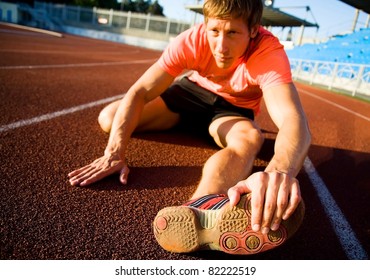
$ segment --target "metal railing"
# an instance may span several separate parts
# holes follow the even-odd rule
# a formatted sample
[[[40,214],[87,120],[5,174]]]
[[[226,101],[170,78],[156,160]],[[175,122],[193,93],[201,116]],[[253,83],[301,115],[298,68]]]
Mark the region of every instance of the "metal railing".
[[[189,23],[157,16],[110,10],[95,8],[84,8],[77,6],[72,6],[61,4],[54,4],[34,1],[34,9],[37,11],[43,11],[42,16],[47,17],[60,24],[86,28],[92,28],[100,30],[106,30],[110,32],[162,40],[168,41],[170,37],[175,36],[190,27]],[[297,59],[290,58],[290,63],[294,80],[301,80],[313,84],[325,86],[330,90],[338,90],[346,92],[352,95],[363,95],[370,98],[370,65],[351,64],[322,61]]]
[[[293,78],[296,80],[301,80],[313,84],[324,86],[330,90],[334,89],[349,93],[353,96],[358,95],[364,95],[370,98],[370,65],[353,64],[319,61],[312,60],[294,59],[290,58],[290,61]]]
[[[63,25],[58,19],[50,17],[46,11],[41,9],[35,9],[33,8],[29,5],[24,3],[20,3],[18,6],[18,10],[20,14],[22,14],[20,22],[30,26],[47,29],[55,31],[63,31]]]
[[[151,15],[152,14],[143,14],[96,8],[86,8],[78,6],[73,6],[61,4],[56,4],[34,1],[34,8],[37,10],[44,10],[52,18],[60,21],[67,25],[81,27],[93,27],[100,30],[109,29],[110,32],[125,34],[135,34],[141,36],[168,40],[171,36],[175,36],[184,31],[190,27],[190,23],[164,17]]]

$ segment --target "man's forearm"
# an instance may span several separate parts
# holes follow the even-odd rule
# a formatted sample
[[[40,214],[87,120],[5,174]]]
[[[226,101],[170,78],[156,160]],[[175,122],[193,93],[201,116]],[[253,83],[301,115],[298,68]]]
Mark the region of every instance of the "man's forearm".
[[[145,104],[153,100],[166,90],[172,83],[174,79],[171,75],[162,70],[162,68],[156,63],[149,68],[129,90],[120,104],[113,120],[111,131],[106,151],[106,153],[118,153],[120,156],[124,156],[130,137],[139,124],[140,120]]]
[[[117,154],[121,156],[124,156],[129,140],[139,121],[140,116],[145,103],[143,99],[138,96],[134,93],[129,91],[121,102],[114,117],[110,134],[107,146],[105,151],[106,153]]]
[[[275,143],[275,152],[273,157],[267,167],[265,171],[271,172],[274,171],[282,172],[288,174],[292,177],[296,177],[300,170],[303,164],[303,162],[307,154],[311,141],[311,137],[309,129],[306,121],[302,118],[295,119],[291,119],[283,124],[277,136]]]

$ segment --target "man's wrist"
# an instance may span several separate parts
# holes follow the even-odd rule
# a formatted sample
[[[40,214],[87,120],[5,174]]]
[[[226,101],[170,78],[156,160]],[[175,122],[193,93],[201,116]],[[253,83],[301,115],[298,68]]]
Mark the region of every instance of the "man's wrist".
[[[115,147],[107,146],[104,152],[105,157],[106,156],[110,156],[109,157],[113,156],[121,158],[124,158],[123,154],[124,154],[119,147]]]
[[[282,164],[280,164],[274,160],[271,160],[271,161],[265,169],[265,172],[274,172],[289,175],[287,176],[296,177],[294,176],[295,172],[295,169],[290,167],[287,167]]]

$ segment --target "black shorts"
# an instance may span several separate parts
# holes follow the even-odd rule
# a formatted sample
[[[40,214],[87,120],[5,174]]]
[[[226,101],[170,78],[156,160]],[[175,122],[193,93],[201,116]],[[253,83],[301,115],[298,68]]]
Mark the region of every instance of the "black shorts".
[[[221,97],[199,86],[195,83],[190,81],[188,78],[184,77],[177,81],[163,93],[161,96],[168,108],[172,111],[180,114],[181,120],[193,125],[197,125],[201,124],[209,126],[211,122],[221,117],[230,116],[238,116],[247,118],[254,121],[254,114],[253,110],[235,106],[225,100]]]

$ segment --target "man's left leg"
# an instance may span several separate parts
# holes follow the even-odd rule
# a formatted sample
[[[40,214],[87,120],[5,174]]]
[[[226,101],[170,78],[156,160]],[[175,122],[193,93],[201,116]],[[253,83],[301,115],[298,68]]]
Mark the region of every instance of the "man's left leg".
[[[230,116],[226,116],[214,120],[209,127],[209,132],[216,142],[222,149],[218,151],[208,159],[204,166],[201,180],[195,192],[192,197],[192,199],[211,194],[227,194],[228,189],[240,181],[247,178],[251,172],[255,158],[263,143],[263,137],[260,130],[253,121],[243,117]]]

